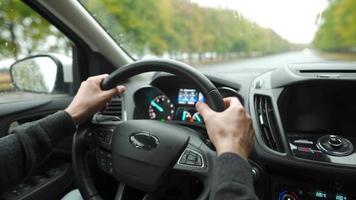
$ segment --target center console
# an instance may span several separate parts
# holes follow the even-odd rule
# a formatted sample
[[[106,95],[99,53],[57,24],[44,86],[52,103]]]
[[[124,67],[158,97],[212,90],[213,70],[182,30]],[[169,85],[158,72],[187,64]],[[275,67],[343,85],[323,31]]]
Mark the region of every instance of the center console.
[[[262,195],[263,199],[292,200],[311,199],[342,200],[356,199],[355,183],[356,179],[356,75],[355,64],[335,63],[302,63],[285,66],[265,73],[256,78],[251,86],[249,101],[250,114],[253,120],[257,144],[255,160],[265,167],[265,173],[269,177],[265,182],[266,192]]]
[[[294,159],[312,163],[321,166],[335,166],[335,170],[344,167],[356,167],[356,84],[351,82],[338,82],[332,81],[324,82],[316,81],[296,84],[286,87],[281,93],[277,101],[280,117],[287,142],[287,144]],[[291,181],[291,176],[280,178],[274,181],[274,195],[273,199],[286,200],[310,199],[343,200],[356,199],[355,192],[352,188],[353,183],[348,181],[348,177],[338,177],[338,180],[332,179],[327,176],[324,177],[319,174],[309,174],[305,173],[305,177],[310,177],[303,180],[303,172],[299,172],[300,176],[294,177]]]
[[[337,83],[314,82],[316,83],[300,84],[286,88],[281,95],[278,102],[282,123],[284,127],[290,149],[295,157],[303,159],[340,165],[356,165],[356,150],[354,147],[356,144],[356,87],[354,84]]]

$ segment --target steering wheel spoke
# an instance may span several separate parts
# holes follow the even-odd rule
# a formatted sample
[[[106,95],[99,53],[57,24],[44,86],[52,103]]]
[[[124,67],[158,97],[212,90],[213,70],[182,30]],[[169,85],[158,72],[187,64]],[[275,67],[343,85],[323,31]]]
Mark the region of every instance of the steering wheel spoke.
[[[88,131],[88,132],[86,136],[87,141],[96,146],[104,149],[108,151],[111,151],[111,147],[113,134],[115,127],[109,126],[100,126]]]
[[[93,149],[95,153],[96,162],[98,167],[105,172],[111,175],[115,175],[113,173],[112,150],[111,149],[112,140],[114,129],[116,127],[110,126],[96,126],[95,128],[91,129],[90,128],[86,134],[85,133],[85,138],[87,142]]]
[[[96,151],[96,158],[97,166],[102,170],[107,173],[111,175],[114,175],[113,170],[112,153],[101,148],[97,148]]]

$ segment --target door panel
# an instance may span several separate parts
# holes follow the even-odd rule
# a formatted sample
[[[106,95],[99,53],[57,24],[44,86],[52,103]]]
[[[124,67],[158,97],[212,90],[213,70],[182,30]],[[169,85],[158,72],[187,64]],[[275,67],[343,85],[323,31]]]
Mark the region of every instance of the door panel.
[[[73,65],[73,60],[77,55],[72,50],[77,48],[77,43],[72,41],[52,24],[47,21],[47,18],[54,22],[58,23],[51,14],[39,7],[34,10],[27,5],[34,6],[35,1],[26,1],[28,5],[24,4],[23,1],[2,1],[0,5],[2,13],[2,19],[0,23],[0,28],[3,26],[0,47],[0,139],[8,134],[9,130],[24,123],[34,121],[61,110],[65,109],[71,101],[73,97],[67,94],[72,94],[76,91],[77,87],[76,83],[80,82],[73,74],[78,73],[77,64]],[[72,187],[74,182],[71,167],[71,148],[72,136],[69,136],[61,141],[32,175],[25,177],[19,184],[12,186],[8,186],[8,191],[0,191],[0,199],[58,199],[64,195]],[[56,60],[61,62],[61,68],[57,67],[57,78],[55,84],[61,84],[56,86],[54,90],[48,90],[49,94],[45,94],[25,92],[14,80],[27,80],[26,85],[33,85],[43,79],[46,86],[50,85],[47,81],[49,77],[54,74],[53,70],[49,70],[49,65],[41,62],[31,62],[31,64],[40,68],[30,68],[34,71],[27,71],[14,79],[13,74],[13,63],[23,60],[23,58],[36,56],[36,51],[53,56],[57,58]],[[42,69],[41,64],[45,70],[38,70],[45,73],[37,73],[36,69]],[[16,36],[10,40],[8,36]],[[46,19],[41,16],[37,12],[41,13]],[[28,91],[38,91],[36,90],[25,90]]]
[[[0,195],[0,198],[6,200],[50,200],[59,199],[64,196],[66,192],[65,188],[69,188],[72,183],[73,179],[73,175],[72,170],[70,164],[60,164],[62,165],[48,167],[44,170],[32,176],[27,178],[28,179],[11,188],[7,191]]]
[[[26,199],[30,200],[35,199],[58,199],[64,195],[65,193],[73,188],[74,178],[71,165],[71,148],[72,136],[68,136],[68,138],[64,138],[62,142],[60,142],[45,161],[33,174],[14,186],[9,186],[9,190],[3,191],[0,195],[0,199],[12,200],[13,199]],[[56,111],[65,109],[72,100],[72,96],[66,95],[42,95],[42,98],[36,98],[26,101],[12,101],[5,103],[0,103],[0,123],[1,137],[2,137],[8,134],[9,128],[13,128],[24,123],[34,121],[56,112]]]
[[[25,101],[13,101],[6,103],[0,103],[0,137],[6,136],[8,132],[11,124],[15,122],[20,124],[39,119],[55,112],[61,110],[65,109],[69,104],[73,97],[66,95],[43,95],[42,98],[37,98]]]

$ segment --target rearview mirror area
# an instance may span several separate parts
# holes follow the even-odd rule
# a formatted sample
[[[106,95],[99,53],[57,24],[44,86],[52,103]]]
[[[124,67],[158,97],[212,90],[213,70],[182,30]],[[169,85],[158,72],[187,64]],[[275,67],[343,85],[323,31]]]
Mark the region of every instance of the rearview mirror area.
[[[13,85],[19,90],[23,91],[41,93],[53,93],[55,90],[58,82],[63,82],[62,64],[59,60],[54,57],[47,55],[38,55],[34,56],[31,56],[17,61],[11,65],[10,70],[11,77]]]

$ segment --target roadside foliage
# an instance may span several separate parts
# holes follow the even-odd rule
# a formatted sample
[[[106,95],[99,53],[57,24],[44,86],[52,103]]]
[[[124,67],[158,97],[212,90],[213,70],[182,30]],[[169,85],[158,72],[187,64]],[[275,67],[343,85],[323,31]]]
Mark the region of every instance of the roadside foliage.
[[[150,54],[156,56],[166,55],[167,57],[174,58],[181,60],[195,58],[199,61],[203,61],[207,59],[225,59],[233,57],[242,57],[253,55],[271,54],[289,50],[291,45],[270,29],[264,28],[253,22],[245,18],[239,12],[232,10],[220,8],[204,7],[192,2],[188,0],[147,0],[143,1],[121,0],[81,0],[81,2],[102,24],[115,40],[137,58],[141,58],[145,55]]]
[[[0,3],[0,92],[13,90],[14,88],[11,82],[11,77],[9,73],[9,68],[12,63],[17,60],[25,57],[29,55],[44,53],[57,53],[70,56],[72,50],[70,42],[65,37],[63,34],[20,0],[2,0]]]
[[[331,0],[328,8],[324,12],[322,16],[322,20],[321,25],[315,36],[313,43],[316,48],[327,51],[355,52],[356,52],[356,0]]]
[[[132,56],[137,59],[157,56],[175,59],[194,64],[221,61],[232,59],[279,53],[306,47],[290,43],[272,30],[261,26],[243,16],[240,12],[226,8],[221,8],[202,6],[189,0],[79,0],[83,5],[101,24],[116,41]],[[1,0],[0,8],[0,91],[13,90],[9,73],[9,66],[16,60],[31,55],[41,53],[57,53],[71,56],[71,44],[62,33],[26,5],[21,0]],[[317,49],[330,52],[356,52],[356,0],[329,0],[329,5],[322,15],[321,22],[312,44]]]

